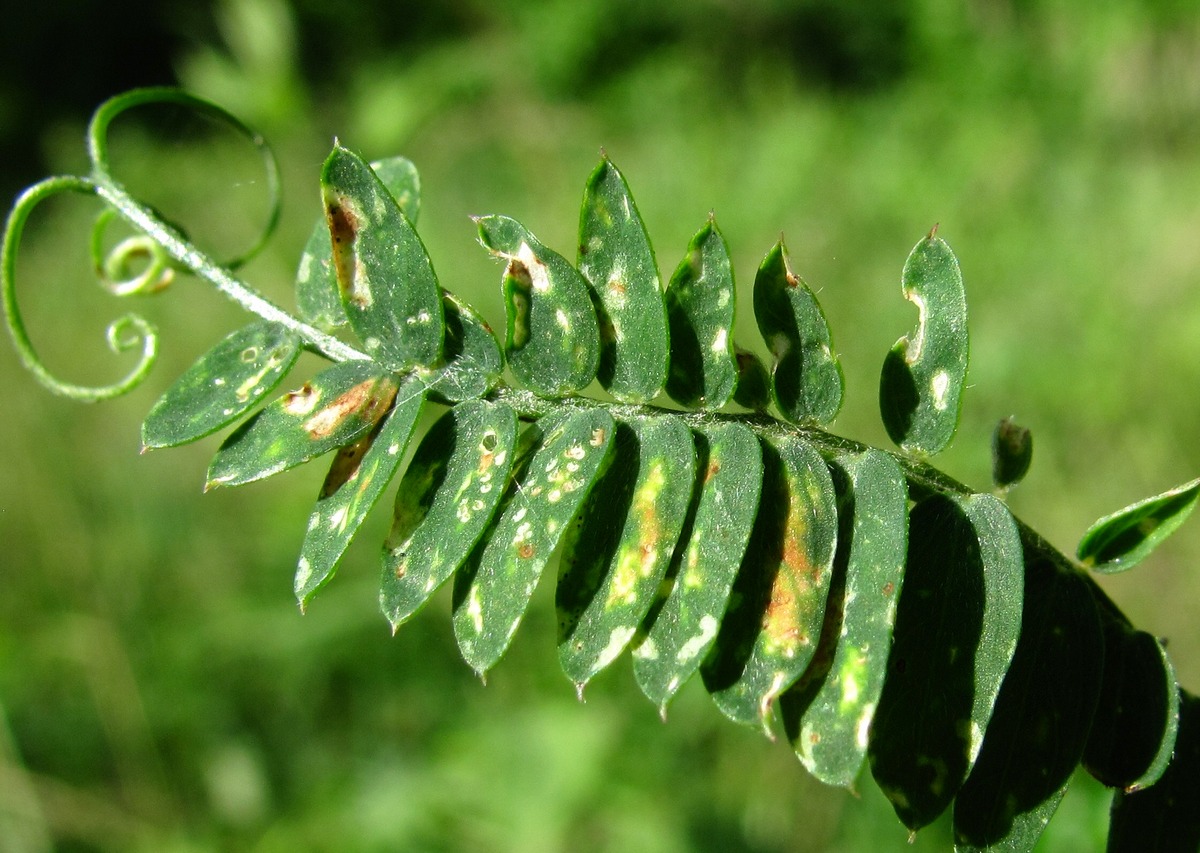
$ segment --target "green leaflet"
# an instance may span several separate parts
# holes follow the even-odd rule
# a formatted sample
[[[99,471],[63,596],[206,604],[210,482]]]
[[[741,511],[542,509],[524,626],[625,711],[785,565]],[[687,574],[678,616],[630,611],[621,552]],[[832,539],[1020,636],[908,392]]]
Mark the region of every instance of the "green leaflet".
[[[278,385],[297,360],[300,339],[280,325],[265,322],[256,322],[230,334],[188,368],[152,407],[142,426],[143,449],[176,446],[199,439],[235,421]]]
[[[823,782],[852,788],[865,760],[869,732],[885,677],[898,596],[902,585],[907,535],[907,492],[904,475],[889,455],[870,449],[862,453],[842,453],[830,464],[839,505],[838,548],[825,621],[813,662],[795,686],[780,696],[780,711],[788,737],[807,770]]]
[[[1179,708],[1179,687],[1174,670],[1160,642],[1153,636],[1113,620],[1104,625],[1104,676],[1100,702],[1088,738],[1082,763],[1094,777],[1104,784],[1131,792],[1154,785],[1162,775],[1171,758],[1177,736]]]
[[[936,235],[936,229],[916,245],[906,261],[902,275],[902,290],[905,298],[917,305],[919,313],[918,327],[913,337],[902,337],[887,354],[882,371],[880,389],[880,405],[883,422],[891,439],[906,450],[923,454],[936,454],[948,445],[956,432],[968,363],[967,310],[962,278],[957,260],[948,245]]]
[[[369,355],[395,371],[435,367],[441,359],[444,332],[441,295],[433,267],[419,236],[387,188],[362,158],[337,144],[322,169],[321,186],[332,243],[332,255],[342,306],[350,325]]]
[[[1191,851],[1200,849],[1200,786],[1195,782],[1200,771],[1200,699],[1185,692],[1180,697],[1180,722],[1174,757],[1159,781],[1150,788],[1132,793],[1117,791],[1113,801],[1107,848],[1108,853],[1143,853],[1147,851]]]
[[[508,404],[471,400],[448,411],[427,431],[400,483],[396,497],[392,527],[384,548],[380,604],[393,629],[414,614],[466,559],[493,516],[506,487],[515,456],[517,417]]]
[[[327,220],[323,217],[315,223],[306,245],[298,268],[295,289],[298,312],[304,321],[327,332],[348,323],[342,303],[332,258],[331,237]],[[394,157],[371,162],[371,168],[382,182],[411,223],[415,226],[419,210],[420,190],[419,179],[415,166],[404,157]]]
[[[842,404],[844,381],[840,364],[832,348],[832,339],[826,319],[815,296],[806,283],[792,271],[784,244],[781,239],[767,254],[757,272],[754,288],[754,308],[758,327],[775,359],[772,374],[772,394],[782,416],[790,422],[804,424],[828,424],[835,418]]]
[[[937,494],[918,503],[910,515],[907,568],[899,603],[888,671],[870,737],[869,756],[873,776],[904,824],[915,831],[944,812],[964,781],[979,752],[998,691],[1011,662],[1020,630],[1024,570],[1021,545],[1015,521],[1001,502],[991,495],[951,496]]]
[[[1094,523],[1083,536],[1077,550],[1077,558],[1101,573],[1116,573],[1132,568],[1144,559],[1164,540],[1179,528],[1195,508],[1200,496],[1200,478],[1158,495],[1133,504]]]
[[[481,542],[455,577],[453,624],[463,658],[483,676],[504,653],[522,617],[544,566],[596,479],[609,452],[614,428],[612,417],[602,409],[552,414],[528,429],[541,445],[506,496],[500,514]]]
[[[1029,429],[1018,425],[1010,418],[1005,418],[998,422],[993,434],[992,450],[993,464],[993,482],[997,488],[1006,490],[1021,481],[1028,471],[1032,460],[1033,444],[1032,436]]]
[[[352,444],[341,449],[335,457],[310,517],[295,576],[294,591],[303,609],[316,591],[331,577],[340,559],[368,513],[391,481],[402,459],[425,400],[425,391],[418,382],[410,381],[399,389],[392,409],[378,427]]]
[[[653,250],[625,179],[608,158],[604,157],[587,182],[581,211],[578,268],[590,285],[600,323],[601,345],[598,380],[619,401],[641,404],[655,397],[663,389],[668,365],[668,333],[666,311]]]
[[[771,402],[770,378],[762,361],[756,354],[735,345],[735,355],[737,367],[737,378],[733,400],[739,406],[759,412],[766,412]]]
[[[666,390],[671,397],[684,406],[715,410],[724,406],[734,392],[737,375],[732,339],[735,310],[734,278],[727,247],[712,216],[690,241],[687,254],[675,270],[666,293],[666,301],[671,349]]]
[[[666,706],[679,687],[696,671],[715,639],[735,575],[751,535],[762,486],[762,452],[755,434],[743,424],[728,422],[705,425],[696,431],[697,457],[695,496],[672,562],[657,598],[634,643],[633,653],[635,677],[643,693],[665,713]]]
[[[820,636],[833,570],[838,524],[835,494],[828,467],[814,447],[794,434],[782,433],[764,438],[762,495],[753,532],[734,583],[717,638],[701,668],[704,684],[723,713],[737,722],[761,724],[770,736],[770,711],[774,700],[800,677],[813,657]]]
[[[273,475],[337,448],[351,444],[370,430],[390,408],[397,389],[397,381],[372,362],[350,361],[336,364],[326,369],[299,389],[286,394],[252,416],[227,437],[210,463],[206,488],[238,485]]]
[[[506,262],[502,286],[506,306],[507,324],[505,351],[508,365],[519,381],[535,393],[547,397],[567,396],[580,390],[595,378],[600,356],[600,343],[597,319],[586,282],[568,261],[543,245],[522,225],[509,217],[495,215],[476,218],[481,245]]]
[[[489,326],[467,303],[448,293],[443,293],[443,306],[445,325],[444,357],[446,364],[438,373],[436,380],[430,386],[430,392],[442,401],[454,402],[483,396],[497,385],[503,370],[504,363],[497,343]]]
[[[1025,590],[1020,639],[997,699],[977,761],[956,798],[954,808],[956,851],[1030,851],[1057,807],[1082,756],[1090,722],[1098,704],[1104,656],[1103,637],[1094,600],[1083,578],[1068,567],[1054,564],[1025,543]]]
[[[563,671],[580,689],[624,650],[649,610],[671,560],[693,495],[696,450],[690,429],[676,416],[630,417],[617,422],[613,458],[583,505],[578,522],[565,540],[556,600],[559,624],[558,651]]]

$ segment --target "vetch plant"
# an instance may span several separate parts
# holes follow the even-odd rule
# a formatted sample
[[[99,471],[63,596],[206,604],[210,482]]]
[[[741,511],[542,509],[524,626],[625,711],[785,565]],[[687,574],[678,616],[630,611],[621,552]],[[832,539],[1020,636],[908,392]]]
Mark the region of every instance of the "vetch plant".
[[[269,302],[232,274],[242,259],[219,263],[125,189],[110,171],[105,137],[115,116],[144,104],[172,102],[223,120],[262,150],[272,191],[279,180],[270,151],[255,133],[214,105],[173,89],[150,89],[121,95],[99,107],[88,130],[91,175],[49,178],[25,191],[8,217],[0,269],[7,326],[25,366],[51,391],[88,402],[118,396],[143,382],[156,358],[156,332],[133,314],[109,328],[113,349],[141,347],[141,360],[122,381],[91,388],[59,380],[39,360],[18,306],[14,273],[22,230],[36,205],[64,191],[97,196],[107,204],[92,241],[97,271],[118,296],[162,290],[181,272],[204,279],[255,316],[198,359],[154,404],[141,429],[146,449],[182,445],[230,427],[206,472],[209,489],[252,482],[332,453],[332,461],[308,521],[294,580],[302,609],[331,578],[364,518],[396,480],[392,527],[382,547],[379,604],[394,630],[414,616],[443,584],[452,584],[453,628],[464,659],[482,678],[504,655],[548,566],[557,565],[558,660],[579,694],[597,673],[628,652],[638,686],[664,715],[681,684],[698,676],[722,714],[775,736],[781,730],[807,770],[825,783],[853,788],[865,764],[905,826],[914,832],[952,809],[957,850],[1031,850],[1080,765],[1115,790],[1109,837],[1110,850],[1194,849],[1200,842],[1200,700],[1180,689],[1162,642],[1131,624],[1086,572],[1130,569],[1182,523],[1200,498],[1200,479],[1098,520],[1069,559],[1013,515],[997,494],[975,492],[929,463],[955,436],[967,373],[967,311],[960,265],[935,226],[913,249],[901,271],[902,295],[918,308],[917,325],[884,356],[879,395],[883,423],[899,451],[877,449],[827,431],[842,404],[844,380],[828,324],[812,290],[793,269],[782,239],[766,253],[755,278],[753,306],[769,363],[733,340],[735,293],[729,253],[713,216],[702,224],[665,286],[625,178],[605,155],[585,184],[575,262],[553,251],[521,224],[500,214],[475,218],[479,241],[499,262],[506,315],[502,346],[476,310],[442,287],[415,227],[420,200],[417,170],[401,157],[371,164],[337,144],[320,173],[323,210],[298,266],[295,315]],[[1005,420],[993,438],[995,486],[1001,494],[1024,476],[1033,453],[1029,431]],[[115,216],[138,232],[104,257],[103,230]],[[295,376],[301,350],[327,359],[315,376]],[[422,436],[416,426],[429,411],[439,416]]]

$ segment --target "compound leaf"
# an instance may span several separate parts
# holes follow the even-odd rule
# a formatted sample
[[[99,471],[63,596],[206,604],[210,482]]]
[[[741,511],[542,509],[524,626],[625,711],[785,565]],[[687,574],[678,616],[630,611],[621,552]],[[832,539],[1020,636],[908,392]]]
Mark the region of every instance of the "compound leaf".
[[[498,517],[456,576],[453,600],[455,633],[464,659],[482,676],[501,658],[520,622],[542,570],[597,477],[608,454],[614,430],[613,420],[605,410],[597,409],[552,414],[528,428],[524,441],[539,447],[506,495]]]
[[[581,690],[585,684],[626,648],[650,608],[672,558],[693,494],[696,452],[691,431],[677,416],[625,417],[617,422],[613,458],[584,504],[578,521],[565,541],[556,596],[559,660],[565,673]]]
[[[1177,734],[1179,709],[1179,688],[1173,667],[1160,642],[1145,631],[1135,631],[1114,619],[1104,625],[1104,677],[1100,703],[1089,734],[1083,763],[1087,770],[1102,783],[1131,792],[1153,785],[1162,775],[1171,758]]]
[[[813,446],[794,434],[782,433],[764,438],[764,472],[762,493],[754,530],[734,584],[718,637],[701,669],[705,685],[722,712],[737,722],[761,724],[769,735],[770,713],[774,700],[800,677],[813,657],[820,636],[833,570],[838,524],[835,492],[827,465]]]
[[[662,390],[668,368],[668,332],[666,312],[655,259],[648,236],[623,176],[606,156],[587,181],[581,213],[578,268],[589,283],[600,322],[601,347],[598,376],[601,385],[618,400],[635,404],[649,401]]]
[[[1077,549],[1077,557],[1100,573],[1117,573],[1131,568],[1143,560],[1164,540],[1179,528],[1195,508],[1200,496],[1200,478],[1158,495],[1133,504],[1094,523],[1084,535]]]
[[[251,417],[226,438],[210,463],[206,488],[238,485],[267,477],[308,461],[317,456],[352,443],[372,429],[391,406],[398,387],[396,379],[371,362],[357,360],[334,364],[295,391],[289,392]]]
[[[838,501],[839,525],[837,553],[824,625],[812,665],[795,685],[780,697],[780,712],[788,735],[800,760],[813,776],[828,784],[852,787],[867,756],[868,735],[885,677],[895,615],[905,564],[908,514],[906,481],[898,465],[882,451],[868,450],[861,453],[840,453],[830,465]]]
[[[300,339],[281,325],[267,322],[256,322],[230,334],[188,368],[152,407],[142,426],[142,444],[145,449],[175,446],[197,440],[237,420],[279,384],[298,358]]]
[[[1010,665],[1020,631],[1024,570],[1021,544],[1015,521],[1000,501],[991,495],[951,496],[936,494],[919,502],[910,514],[907,568],[899,603],[888,670],[870,738],[869,756],[872,773],[902,822],[913,831],[929,823],[945,810],[963,783],[978,754],[1000,686]]]
[[[996,701],[978,757],[954,804],[956,850],[1030,851],[1057,807],[1084,752],[1089,724],[1098,706],[1104,656],[1103,637],[1095,603],[1086,583],[1078,573],[1049,559],[1025,543],[1025,581],[1021,636]]]
[[[805,282],[792,271],[784,244],[781,239],[767,254],[757,272],[754,288],[754,308],[758,326],[774,358],[772,374],[772,394],[782,416],[789,422],[807,424],[828,424],[834,419],[842,404],[844,381],[840,364],[832,348],[832,339],[826,319],[814,294]]]
[[[327,220],[323,217],[315,223],[302,255],[298,269],[295,287],[297,305],[300,316],[308,323],[328,332],[345,325],[348,321],[343,307],[333,263],[330,231]],[[419,209],[420,191],[417,170],[410,161],[401,156],[371,162],[371,168],[382,182],[411,223],[415,225]]]
[[[671,351],[666,390],[671,397],[684,406],[715,410],[726,404],[735,389],[738,374],[732,339],[735,310],[734,278],[727,246],[712,216],[690,241],[687,254],[675,270],[666,293]]]
[[[481,245],[506,262],[502,285],[507,317],[505,352],[508,364],[519,381],[535,393],[547,397],[567,396],[583,388],[595,378],[599,362],[600,344],[597,319],[586,282],[568,261],[543,245],[522,225],[509,217],[494,215],[476,218]]]
[[[380,604],[393,629],[414,614],[466,559],[493,516],[507,485],[516,453],[517,417],[507,404],[470,400],[448,410],[425,434],[398,487],[391,530],[384,548]]]
[[[902,337],[887,354],[882,371],[880,389],[880,405],[883,422],[891,439],[906,450],[923,454],[936,454],[948,445],[956,432],[968,363],[967,307],[959,264],[949,246],[936,235],[936,229],[914,247],[905,264],[902,275],[902,291],[905,297],[916,305],[919,312],[918,326],[913,337]]]
[[[319,587],[328,581],[354,535],[393,477],[402,459],[425,401],[425,390],[418,382],[410,381],[399,389],[392,409],[377,427],[353,443],[339,450],[326,477],[308,523],[295,577],[294,591],[303,609]]]
[[[703,425],[695,431],[697,462],[695,496],[678,546],[656,600],[636,638],[633,651],[635,677],[644,694],[665,713],[666,705],[678,689],[699,667],[717,635],[738,565],[742,560],[752,530],[762,488],[762,452],[755,434],[744,424],[729,422]]]
[[[359,156],[338,145],[326,161],[320,178],[331,240],[333,264],[343,309],[350,324],[369,355],[396,371],[435,366],[441,359],[444,330],[441,295],[432,264],[417,233],[385,185]]]

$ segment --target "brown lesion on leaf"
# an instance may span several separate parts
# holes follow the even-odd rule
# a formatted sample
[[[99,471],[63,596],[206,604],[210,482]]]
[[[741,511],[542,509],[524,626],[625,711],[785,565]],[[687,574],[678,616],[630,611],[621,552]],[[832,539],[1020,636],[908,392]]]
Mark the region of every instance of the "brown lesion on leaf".
[[[534,553],[534,548],[532,544],[528,542],[524,542],[518,547],[517,555],[523,559],[529,559],[533,557]]]
[[[356,262],[354,247],[359,227],[358,216],[342,201],[330,201],[326,207],[326,216],[331,238],[332,256],[339,288],[344,294],[350,292],[353,286]]]
[[[396,384],[385,378],[372,378],[359,383],[340,395],[302,425],[311,439],[316,440],[327,438],[339,429],[349,417],[357,415],[361,421],[370,424],[378,422],[390,407],[397,390]]]
[[[288,415],[301,416],[308,414],[314,408],[320,397],[319,391],[311,383],[307,382],[300,388],[286,394],[283,400],[283,408]]]
[[[714,479],[721,469],[721,463],[712,460],[707,467],[704,476],[704,482],[707,483]]]
[[[812,592],[820,582],[821,568],[813,565],[808,552],[806,514],[800,500],[793,494],[787,520],[787,533],[784,540],[780,566],[772,584],[771,595],[762,623],[769,642],[778,650],[789,656],[800,647],[811,644],[811,638],[803,622],[809,608]]]

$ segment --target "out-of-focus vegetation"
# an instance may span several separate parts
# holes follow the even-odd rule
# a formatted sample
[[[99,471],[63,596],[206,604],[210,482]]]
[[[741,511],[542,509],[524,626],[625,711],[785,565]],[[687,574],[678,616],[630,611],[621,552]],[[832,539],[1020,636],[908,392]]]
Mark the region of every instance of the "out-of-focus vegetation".
[[[444,283],[499,320],[499,270],[474,243],[469,214],[508,212],[570,256],[583,182],[603,144],[629,178],[667,275],[711,209],[716,211],[746,291],[758,261],[783,230],[797,269],[819,292],[846,369],[848,403],[834,431],[886,445],[874,397],[883,353],[914,321],[897,288],[905,252],[936,221],[962,261],[972,314],[972,369],[961,431],[942,467],[982,489],[988,485],[990,429],[1006,414],[1034,429],[1037,448],[1030,477],[1009,497],[1013,510],[1068,553],[1093,518],[1200,473],[1200,9],[1182,0],[1118,4],[1074,0],[633,2],[563,1],[327,4],[309,0],[232,0],[212,6],[160,3],[114,20],[108,4],[44,4],[5,33],[0,98],[5,188],[80,166],[82,122],[94,101],[127,85],[178,81],[265,130],[284,162],[287,205],[281,234],[244,275],[280,302],[288,302],[295,262],[318,211],[317,172],[333,137],[373,158],[403,152],[422,170],[421,231]],[[0,347],[0,851],[94,850],[768,851],[902,849],[906,834],[865,774],[858,799],[812,782],[786,748],[724,721],[695,684],[685,689],[664,726],[621,665],[594,681],[582,706],[556,667],[548,582],[514,648],[483,689],[457,657],[444,596],[391,639],[374,601],[385,510],[305,618],[290,604],[293,561],[323,466],[201,499],[202,472],[215,443],[138,457],[137,424],[153,400],[187,364],[243,318],[186,279],[144,308],[165,331],[162,367],[127,400],[92,408],[47,396]],[[248,151],[169,122],[127,127],[114,141],[118,173],[219,250],[244,238],[262,212],[261,185]],[[21,258],[21,293],[35,337],[59,371],[79,380],[113,377],[120,367],[99,343],[106,320],[128,309],[87,286],[87,203],[63,202],[40,214]],[[1165,636],[1184,685],[1200,687],[1200,639],[1195,630],[1200,536],[1184,531],[1135,572],[1103,581],[1138,626]],[[1107,793],[1080,778],[1042,842],[1046,850],[1094,848],[1103,838]],[[947,849],[948,832],[938,824],[918,836],[915,849]],[[132,44],[150,45],[157,59],[145,65]],[[754,338],[748,300],[741,327]]]

